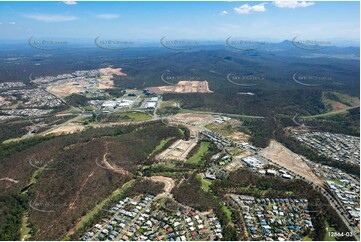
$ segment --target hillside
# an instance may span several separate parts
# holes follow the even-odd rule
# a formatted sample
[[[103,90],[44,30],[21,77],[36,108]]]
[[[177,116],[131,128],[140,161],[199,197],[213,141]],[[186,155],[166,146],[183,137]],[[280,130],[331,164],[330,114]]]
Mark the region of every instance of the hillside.
[[[47,139],[38,144],[28,144],[18,143],[9,147],[5,145],[1,146],[2,151],[9,149],[16,149],[20,151],[13,154],[2,152],[1,163],[1,178],[7,177],[19,182],[0,182],[1,204],[0,237],[4,239],[20,239],[16,231],[20,227],[21,218],[28,209],[28,221],[33,229],[32,239],[39,240],[61,240],[65,235],[75,224],[79,218],[94,207],[97,201],[105,198],[118,188],[138,174],[138,166],[143,163],[162,140],[170,138],[182,138],[182,133],[176,128],[168,127],[161,123],[154,122],[143,125],[137,125],[113,128],[93,129],[78,134]],[[9,221],[5,215],[12,211],[18,211],[18,220]],[[21,199],[20,205],[13,203],[11,199]]]

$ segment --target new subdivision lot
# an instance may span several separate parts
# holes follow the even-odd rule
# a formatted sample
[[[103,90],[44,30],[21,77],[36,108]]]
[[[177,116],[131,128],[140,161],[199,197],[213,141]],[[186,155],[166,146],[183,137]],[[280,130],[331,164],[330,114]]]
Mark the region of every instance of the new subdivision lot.
[[[178,140],[174,143],[167,149],[165,151],[158,155],[158,159],[161,160],[170,160],[185,161],[189,152],[196,146],[198,140],[192,139],[189,140]]]

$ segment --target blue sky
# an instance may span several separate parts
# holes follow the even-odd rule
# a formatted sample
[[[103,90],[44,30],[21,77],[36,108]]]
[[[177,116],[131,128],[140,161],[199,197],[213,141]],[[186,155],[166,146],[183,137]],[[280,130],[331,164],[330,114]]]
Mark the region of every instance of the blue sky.
[[[292,39],[294,35],[321,40],[335,39],[359,41],[360,27],[359,2],[312,2],[294,1],[286,3],[280,2],[151,2],[70,2],[0,2],[0,39],[23,39],[33,36],[59,38],[94,38],[100,36],[107,38],[158,40],[164,36],[175,38],[222,40],[230,36],[246,37],[252,39],[277,40]]]

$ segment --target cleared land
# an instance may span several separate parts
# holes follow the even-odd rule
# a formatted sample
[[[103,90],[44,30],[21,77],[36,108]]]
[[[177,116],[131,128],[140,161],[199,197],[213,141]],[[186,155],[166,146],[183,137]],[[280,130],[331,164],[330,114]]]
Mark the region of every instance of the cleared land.
[[[194,126],[203,126],[213,122],[214,119],[212,115],[207,114],[203,114],[185,113],[178,113],[178,114],[171,116],[167,117],[169,121],[173,121]]]
[[[242,141],[247,142],[249,139],[251,137],[243,132],[237,131],[234,130],[238,130],[242,127],[242,123],[238,120],[234,119],[230,119],[229,121],[224,122],[220,124],[215,123],[209,124],[205,127],[207,128],[218,133],[227,138],[237,142]]]
[[[98,78],[97,79],[98,84],[92,84],[86,80],[78,82],[70,82],[55,84],[51,84],[45,89],[49,92],[59,97],[63,98],[70,95],[74,93],[80,93],[85,91],[88,89],[109,89],[114,87],[113,75],[123,76],[127,76],[128,75],[122,72],[121,73],[122,68],[104,68],[98,70],[103,74]]]
[[[183,140],[178,140],[174,143],[167,149],[156,157],[160,160],[172,160],[185,161],[188,154],[196,145],[198,141],[192,140],[187,140],[189,141]]]
[[[178,114],[167,117],[167,121],[171,124],[179,125],[180,124],[185,126],[190,130],[190,134],[196,136],[198,136],[199,132],[203,130],[204,130],[204,126],[210,123],[214,120],[213,116],[209,114],[203,114],[183,113],[178,113]]]
[[[281,144],[271,139],[270,145],[266,148],[261,151],[262,155],[276,163],[297,174],[304,177],[308,180],[319,185],[323,186],[322,180],[317,177],[312,171],[310,167],[302,160],[300,156],[294,153],[285,147]]]
[[[128,75],[122,72],[122,68],[113,68],[107,67],[109,68],[105,68],[99,69],[100,72],[106,75],[115,75],[122,76],[126,76]]]
[[[76,83],[78,82],[72,82],[57,84],[49,86],[45,89],[49,92],[59,97],[61,97],[63,98],[70,95],[74,93],[78,93],[83,92],[86,90],[83,86],[85,86],[89,84],[90,83],[83,81],[85,82]]]
[[[98,116],[96,119],[97,122],[104,123],[108,123],[127,122],[138,122],[150,120],[153,118],[148,114],[147,113],[135,112],[120,112],[118,113],[113,113],[108,115]]]
[[[149,87],[148,89],[153,92],[158,94],[169,93],[211,93],[213,92],[209,89],[208,82],[206,81],[180,81],[175,85],[165,86],[153,87]]]
[[[112,78],[112,76],[108,76],[108,75],[106,76],[102,76],[97,79],[98,83],[98,88],[101,89],[106,89],[113,88],[114,86],[114,82]]]
[[[172,190],[173,189],[175,185],[175,181],[171,178],[162,176],[151,176],[150,179],[155,182],[161,182],[165,184],[164,189],[165,192],[161,194],[157,195],[159,196],[157,197],[165,195],[169,195]]]
[[[85,128],[84,126],[79,124],[70,123],[68,124],[52,129],[44,133],[43,135],[47,135],[51,134],[58,135],[70,134],[83,131]]]

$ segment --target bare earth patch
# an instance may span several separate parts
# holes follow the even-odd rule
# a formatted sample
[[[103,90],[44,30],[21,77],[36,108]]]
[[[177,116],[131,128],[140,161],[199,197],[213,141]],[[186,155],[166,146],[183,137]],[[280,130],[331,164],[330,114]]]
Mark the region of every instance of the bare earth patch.
[[[74,82],[68,82],[70,83],[65,83],[48,86],[46,89],[49,92],[59,97],[61,97],[63,98],[70,95],[74,93],[78,93],[86,91],[84,90],[86,89],[82,87],[81,84],[85,84],[86,85],[88,83],[80,83],[78,86],[78,83]]]
[[[189,141],[183,140],[177,140],[176,142],[172,144],[169,148],[164,151],[157,156],[157,159],[162,160],[172,160],[185,161],[189,152],[196,146],[197,142],[194,140],[187,140]]]
[[[299,175],[304,177],[308,180],[321,186],[323,186],[323,182],[316,176],[308,165],[302,160],[300,156],[294,153],[285,147],[281,144],[271,139],[270,145],[266,148],[262,150],[261,154],[267,158],[293,172]]]
[[[249,140],[250,136],[246,134],[243,132],[236,131],[231,134],[225,137],[227,138],[237,142],[241,141],[245,141],[245,142]]]
[[[155,182],[161,182],[165,184],[164,190],[166,194],[170,194],[171,190],[173,189],[175,185],[175,181],[171,178],[162,176],[153,176],[149,178],[151,179],[151,180]]]
[[[170,115],[168,119],[171,121],[172,120],[178,122],[195,126],[202,126],[210,123],[213,122],[214,119],[212,115],[206,114],[185,113],[178,113],[178,114],[171,116]]]
[[[213,116],[208,114],[203,114],[183,113],[178,113],[178,114],[170,116],[166,119],[168,120],[170,124],[181,125],[183,125],[187,127],[190,131],[191,135],[195,135],[196,136],[198,135],[200,131],[204,130],[204,126],[210,123],[214,120]]]
[[[98,84],[90,83],[89,81],[83,80],[79,82],[70,82],[54,84],[51,84],[45,89],[49,92],[59,97],[63,98],[70,95],[74,93],[79,93],[83,92],[87,90],[105,89],[109,89],[114,87],[113,75],[124,76],[128,75],[122,72],[121,73],[122,68],[104,68],[98,70],[103,74],[97,80]]]
[[[211,93],[213,92],[209,89],[208,82],[206,81],[180,81],[175,85],[164,86],[154,87],[149,87],[148,89],[153,92],[158,94],[167,93]]]
[[[238,170],[240,168],[244,167],[242,163],[238,160],[234,160],[236,161],[233,161],[230,163],[226,165],[225,169],[230,172],[232,172]]]
[[[83,131],[84,130],[84,126],[82,125],[70,123],[63,126],[52,129],[43,134],[44,136],[47,135],[52,134],[57,135],[61,135],[70,134]]]
[[[332,110],[335,111],[344,109],[348,107],[347,105],[346,107],[346,105],[339,102],[336,102],[332,103]]]
[[[121,68],[113,68],[107,67],[109,68],[105,68],[99,69],[100,72],[106,75],[114,75],[123,76],[127,76],[127,74],[126,74],[121,71],[123,69]]]
[[[98,83],[98,88],[101,89],[106,89],[113,88],[114,86],[114,82],[112,78],[112,76],[101,76],[101,77],[97,79]]]

